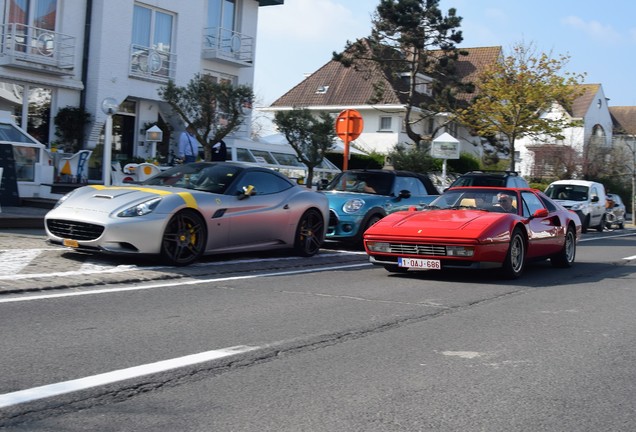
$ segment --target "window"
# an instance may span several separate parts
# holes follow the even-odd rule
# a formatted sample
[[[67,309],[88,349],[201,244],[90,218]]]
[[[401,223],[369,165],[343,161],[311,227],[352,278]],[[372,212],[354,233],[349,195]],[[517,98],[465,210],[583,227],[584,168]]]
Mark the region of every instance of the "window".
[[[407,190],[413,195],[419,196],[423,195],[427,195],[426,189],[420,180],[414,177],[401,177],[397,176],[395,182],[393,193],[397,197],[402,190]]]
[[[169,52],[172,45],[172,32],[174,16],[171,14],[135,4],[133,16],[133,30],[132,43],[141,47],[151,48],[161,52]]]
[[[236,0],[209,0],[208,5],[208,27],[219,27],[225,30],[233,31],[238,30],[235,28],[236,18]]]
[[[28,47],[30,54],[48,56],[53,53],[55,38],[50,32],[55,30],[55,26],[57,13],[57,0],[14,0],[9,2],[8,11],[8,24],[13,24],[16,36],[15,45],[15,49],[19,51],[26,52]]]
[[[9,8],[8,23],[22,24],[52,31],[55,30],[56,12],[57,0],[14,0],[9,3]]]
[[[379,130],[382,131],[391,131],[392,129],[392,117],[384,116],[380,118],[380,126]]]
[[[544,204],[537,196],[532,193],[528,192],[522,192],[523,206],[523,217],[529,217],[535,213],[538,210],[545,208]]]
[[[260,171],[254,171],[246,174],[240,181],[240,185],[245,186],[251,185],[254,186],[255,195],[263,195],[279,193],[292,187],[290,183],[279,177],[272,172],[272,173]]]

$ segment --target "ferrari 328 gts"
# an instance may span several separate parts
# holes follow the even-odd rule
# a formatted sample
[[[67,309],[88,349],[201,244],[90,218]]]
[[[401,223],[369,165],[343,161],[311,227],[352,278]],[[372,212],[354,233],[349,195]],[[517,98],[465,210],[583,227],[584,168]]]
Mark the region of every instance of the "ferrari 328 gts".
[[[581,234],[581,222],[577,214],[566,209],[538,190],[522,188],[459,187],[450,189],[421,211],[403,211],[390,214],[368,229],[364,235],[364,245],[371,263],[385,267],[389,272],[405,272],[410,269],[421,270],[439,270],[451,268],[468,269],[499,268],[504,277],[512,279],[520,277],[530,260],[550,259],[554,267],[570,267],[574,263],[577,243]]]

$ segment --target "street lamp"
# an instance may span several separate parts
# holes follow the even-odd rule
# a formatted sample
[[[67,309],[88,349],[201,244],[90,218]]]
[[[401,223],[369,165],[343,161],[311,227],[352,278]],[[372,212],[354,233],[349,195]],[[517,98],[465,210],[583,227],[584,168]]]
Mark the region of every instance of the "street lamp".
[[[103,153],[103,181],[105,186],[109,186],[111,184],[112,144],[112,115],[117,112],[119,105],[115,99],[111,97],[104,99],[101,106],[102,110],[107,116],[105,124],[104,150]]]

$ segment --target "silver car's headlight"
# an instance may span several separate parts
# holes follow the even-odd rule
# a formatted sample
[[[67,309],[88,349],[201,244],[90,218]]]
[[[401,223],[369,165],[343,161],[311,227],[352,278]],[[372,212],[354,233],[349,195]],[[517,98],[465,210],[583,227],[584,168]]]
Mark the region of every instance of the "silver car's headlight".
[[[345,213],[354,213],[364,207],[365,203],[365,201],[361,199],[352,199],[345,202],[345,203],[342,208]]]
[[[63,196],[55,203],[54,208],[55,208],[59,207],[62,203],[72,196],[77,190],[77,189],[74,190],[68,193]]]
[[[120,217],[133,217],[142,216],[150,213],[155,210],[161,200],[160,196],[149,200],[136,205],[120,212],[117,216]]]

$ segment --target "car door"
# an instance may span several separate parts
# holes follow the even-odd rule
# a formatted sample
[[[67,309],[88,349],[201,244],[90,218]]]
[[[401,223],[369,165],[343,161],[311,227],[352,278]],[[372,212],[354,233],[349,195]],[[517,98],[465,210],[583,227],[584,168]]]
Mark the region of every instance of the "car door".
[[[547,208],[543,201],[532,192],[522,192],[522,215],[526,218],[530,218],[528,222],[526,225],[528,234],[528,257],[530,258],[550,255],[558,252],[563,246],[565,232],[565,228],[561,224],[555,208]],[[548,216],[537,218],[531,217],[536,211],[545,208],[548,210]]]
[[[236,247],[273,242],[282,239],[291,227],[291,210],[289,206],[289,202],[294,186],[274,173],[267,170],[259,170],[245,172],[233,186],[234,192],[229,204],[225,211],[224,218],[230,219],[228,247]],[[241,193],[251,186],[253,188],[251,194],[247,196]]]

